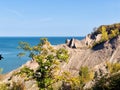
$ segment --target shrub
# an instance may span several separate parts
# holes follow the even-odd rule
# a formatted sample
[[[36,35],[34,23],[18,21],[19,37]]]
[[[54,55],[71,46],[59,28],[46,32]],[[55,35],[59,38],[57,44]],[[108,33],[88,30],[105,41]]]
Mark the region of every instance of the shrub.
[[[24,83],[20,82],[22,81],[18,81],[16,82],[12,82],[12,87],[8,90],[26,90]]]
[[[118,74],[114,74],[109,76],[107,75],[103,76],[99,79],[98,79],[92,89],[95,90],[120,90],[120,73],[116,73]]]
[[[89,69],[86,65],[85,67],[81,67],[79,73],[80,85],[81,89],[84,87],[85,83],[86,83],[94,78],[94,73],[91,71]]]
[[[76,90],[80,88],[79,85],[80,85],[80,81],[78,76],[72,76],[70,72],[64,71],[66,72],[63,72],[60,78],[62,81],[62,86],[63,90],[64,88],[68,89],[68,88],[72,90]]]
[[[113,63],[107,62],[107,67],[111,75],[112,74],[118,72],[120,69],[120,63]]]
[[[102,32],[101,30],[102,35],[102,39],[103,41],[107,41],[109,39],[108,34],[108,32],[107,32],[105,27],[103,25],[102,28]]]
[[[100,78],[97,78],[95,82],[95,84],[92,89],[95,90],[120,90],[120,72],[118,72],[120,69],[120,63],[112,63],[108,62],[106,63],[109,73],[106,74]]]
[[[57,58],[61,60],[67,61],[69,56],[68,53],[68,51],[62,48],[60,48],[57,52]]]
[[[95,36],[97,36],[97,34],[102,34],[102,37],[100,41],[98,42],[93,43],[93,46],[90,48],[92,48],[97,45],[102,43],[103,42],[107,41],[108,40],[113,39],[113,38],[118,36],[119,34],[120,36],[120,22],[119,24],[107,25],[103,25],[98,28],[93,34]]]
[[[33,78],[34,74],[34,71],[33,70],[28,68],[29,67],[24,66],[24,67],[20,69],[21,70],[14,75],[19,75],[25,78],[25,80],[29,80],[29,79]]]
[[[7,84],[3,83],[0,83],[0,90],[8,90]]]

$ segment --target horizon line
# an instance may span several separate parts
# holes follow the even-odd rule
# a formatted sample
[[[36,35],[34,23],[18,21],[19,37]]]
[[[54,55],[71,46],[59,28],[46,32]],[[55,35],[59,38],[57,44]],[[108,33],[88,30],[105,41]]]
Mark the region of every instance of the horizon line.
[[[0,36],[1,37],[86,37],[84,36]]]

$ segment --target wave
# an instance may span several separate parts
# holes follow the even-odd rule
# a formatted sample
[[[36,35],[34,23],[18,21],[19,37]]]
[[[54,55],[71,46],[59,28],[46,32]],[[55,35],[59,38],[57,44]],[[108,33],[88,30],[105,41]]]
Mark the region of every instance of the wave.
[[[12,54],[12,52],[4,52],[0,51],[0,54],[5,55]]]

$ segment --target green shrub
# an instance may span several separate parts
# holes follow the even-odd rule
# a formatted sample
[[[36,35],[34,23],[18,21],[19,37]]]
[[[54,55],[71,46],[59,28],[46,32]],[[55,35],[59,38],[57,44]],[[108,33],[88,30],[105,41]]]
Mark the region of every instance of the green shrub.
[[[107,62],[107,67],[110,73],[112,74],[118,72],[120,69],[120,63],[113,63]]]
[[[68,51],[62,48],[60,48],[57,52],[57,58],[61,60],[67,61],[69,56],[68,53]]]
[[[8,90],[7,84],[3,83],[0,83],[0,90]]]
[[[28,68],[29,67],[24,66],[24,67],[20,69],[21,70],[14,75],[20,75],[20,76],[25,78],[25,80],[29,80],[29,79],[33,78],[34,74],[34,71],[33,70]]]
[[[110,73],[107,73],[103,76],[100,78],[96,78],[95,84],[92,89],[95,90],[120,90],[120,71],[119,73],[120,67],[120,63],[113,63],[108,62],[106,63],[107,67],[107,68],[109,72]]]
[[[11,89],[8,90],[26,90],[24,83],[20,82],[22,81],[18,81],[16,82],[12,82],[12,86]]]
[[[79,88],[80,82],[79,77],[78,76],[74,76],[70,74],[72,73],[66,71],[64,72],[63,72],[60,78],[62,81],[62,87],[63,89],[69,86],[70,89],[73,90],[77,90]],[[66,87],[66,85],[67,85],[67,86]]]
[[[85,67],[81,67],[79,72],[80,86],[81,90],[84,86],[85,84],[86,83],[94,78],[94,73],[90,70],[89,69],[86,65]]]
[[[102,32],[101,30],[102,35],[102,39],[103,41],[107,41],[109,39],[108,34],[107,30],[106,32],[106,27],[104,26],[102,26]]]
[[[103,76],[99,79],[98,79],[92,89],[95,90],[120,90],[120,73],[116,73],[118,74],[114,74],[109,76],[107,75]]]
[[[113,38],[118,36],[119,34],[120,36],[120,22],[119,24],[107,25],[103,25],[98,28],[93,34],[93,35],[97,36],[97,34],[102,34],[102,37],[100,41],[98,42],[94,42],[91,48],[95,47],[96,45],[101,44],[101,43],[106,41],[109,40],[113,39]]]

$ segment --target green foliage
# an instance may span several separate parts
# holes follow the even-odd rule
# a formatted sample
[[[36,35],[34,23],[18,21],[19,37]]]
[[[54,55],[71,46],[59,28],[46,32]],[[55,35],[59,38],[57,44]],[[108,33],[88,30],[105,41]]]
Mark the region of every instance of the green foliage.
[[[119,35],[120,33],[118,29],[111,30],[111,33],[109,35],[110,40],[111,39]]]
[[[41,46],[47,44],[49,45],[48,40],[47,38],[41,38],[40,41]]]
[[[94,42],[92,47],[91,48],[95,47],[95,46],[100,44],[108,40],[110,40],[118,36],[119,34],[120,36],[120,22],[119,24],[107,25],[103,25],[98,28],[93,34],[95,36],[99,35],[97,34],[102,34],[102,37],[100,41],[96,42]]]
[[[34,71],[33,70],[28,68],[28,67],[25,66],[19,70],[21,71],[17,73],[14,75],[19,75],[25,78],[25,80],[29,80],[29,79],[33,78],[34,74]]]
[[[33,49],[30,45],[29,43],[21,41],[22,42],[19,42],[18,50],[19,49],[21,49],[25,51],[30,52],[30,54],[35,52],[33,50]],[[27,53],[24,52],[22,52],[17,55],[17,56],[21,57],[25,55]],[[30,57],[31,58],[32,58],[31,55],[29,55]]]
[[[34,57],[36,55],[40,54],[43,46],[45,44],[49,45],[49,41],[48,43],[47,38],[41,38],[40,41],[41,42],[37,44],[39,45],[34,46],[30,46],[30,44],[26,42],[20,41],[22,42],[19,42],[18,50],[19,49],[21,49],[25,51],[25,52],[22,52],[17,55],[20,56],[20,57],[25,55],[25,53],[26,52],[29,52],[29,57],[33,59],[34,60],[33,56]]]
[[[103,76],[99,79],[98,79],[92,89],[95,90],[120,90],[120,73],[116,73],[118,74],[108,75]]]
[[[78,89],[80,84],[80,81],[78,76],[74,76],[70,74],[72,73],[66,71],[62,73],[61,77],[59,77],[63,82],[62,88],[65,88],[66,86],[67,83],[71,89],[74,90]]]
[[[107,30],[106,32],[106,27],[102,26],[102,32],[101,30],[102,35],[102,39],[103,41],[107,41],[109,39],[108,34]]]
[[[111,30],[112,33],[114,37],[120,34],[119,30],[117,29],[113,30]]]
[[[85,67],[81,67],[79,72],[79,76],[74,76],[69,72],[63,72],[61,76],[58,76],[61,81],[62,79],[63,83],[62,88],[65,88],[69,86],[70,90],[83,90],[84,85],[88,82],[94,78],[94,74],[92,70],[88,70],[90,69],[86,66]]]
[[[18,49],[22,49],[26,51],[31,51],[32,49],[30,46],[30,44],[26,42],[21,41],[20,43],[19,41],[19,45]]]
[[[60,65],[61,62],[66,62],[68,60],[69,54],[68,56],[68,51],[64,49],[61,49],[55,50],[50,44],[47,40],[46,38],[41,38],[40,43],[38,45],[31,47],[30,46],[30,45],[24,42],[23,44],[23,42],[20,44],[20,48],[26,51],[29,51],[30,52],[29,56],[39,64],[39,67],[34,74],[34,78],[35,78],[38,84],[38,87],[40,87],[40,90],[50,90],[52,89],[52,85],[60,80],[57,76],[59,75]],[[26,68],[21,69],[21,72],[18,74],[24,75],[24,74],[26,75],[27,73],[27,77],[32,76],[33,76],[33,71],[32,71],[29,69],[25,67]]]
[[[91,71],[89,69],[86,65],[85,67],[81,67],[79,73],[80,85],[81,89],[82,89],[86,82],[87,82],[93,79],[94,75],[95,74]]]
[[[120,63],[113,63],[107,62],[106,65],[107,63],[107,67],[111,75],[112,74],[118,72],[120,69]]]
[[[25,53],[20,53],[16,56],[21,57],[25,56]]]
[[[8,90],[7,84],[3,83],[0,83],[0,90]]]
[[[49,87],[51,84],[53,79],[52,76],[52,71],[51,73],[52,67],[51,67],[53,60],[52,61],[50,56],[49,55],[46,59],[45,56],[39,55],[39,57],[36,57],[36,59],[39,65],[40,65],[39,68],[36,73],[37,74],[36,77],[35,77],[38,83],[38,86],[42,89],[47,88],[51,88]],[[51,56],[52,56],[52,55],[51,54]]]
[[[22,81],[18,81],[16,82],[12,82],[12,86],[10,90],[26,90],[24,83],[20,82]]]
[[[116,74],[114,74],[114,75],[108,78],[109,82],[108,86],[109,90],[120,90],[120,73]]]
[[[67,58],[58,58],[58,56],[57,56],[58,54],[56,54],[55,52],[52,52],[52,49],[51,50],[49,48],[47,52],[49,52],[48,54],[44,54],[46,52],[46,50],[42,49],[43,50],[41,54],[35,57],[36,61],[38,62],[39,65],[39,69],[36,72],[37,73],[36,79],[38,83],[38,85],[41,89],[49,89],[52,88],[52,84],[58,82],[58,78],[57,79],[58,71],[60,70],[59,66],[60,66],[60,63],[61,63],[61,59],[62,61],[66,61]],[[56,50],[56,52],[60,52],[59,55],[60,55],[60,53],[63,55],[64,52],[65,54],[67,54],[67,51],[63,49],[62,49],[63,50],[63,54],[62,51],[60,52],[60,50]],[[39,75],[38,75],[39,72]],[[49,47],[49,46],[48,46]]]
[[[68,53],[68,51],[62,48],[60,48],[57,52],[57,58],[61,60],[67,61],[69,56]]]
[[[110,87],[107,86],[108,82],[107,84],[108,79],[106,77],[108,76],[104,75],[106,76],[103,76],[99,79],[97,79],[95,85],[91,88],[94,90],[110,90],[108,88]]]
[[[109,72],[109,73],[106,74],[100,78],[96,78],[96,81],[94,82],[96,82],[92,89],[95,90],[120,90],[120,71],[119,73],[120,67],[120,63],[113,63],[107,62],[107,64],[106,62],[107,68]]]
[[[0,83],[0,90],[26,90],[24,83],[20,82],[22,81],[19,81],[15,82],[10,82],[13,84],[10,86],[9,87],[10,83],[2,83],[4,82]]]

